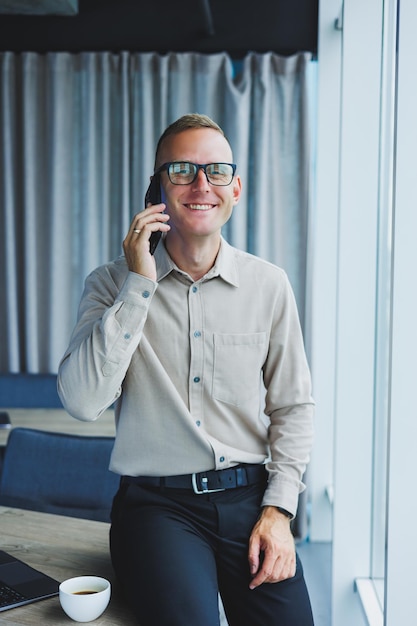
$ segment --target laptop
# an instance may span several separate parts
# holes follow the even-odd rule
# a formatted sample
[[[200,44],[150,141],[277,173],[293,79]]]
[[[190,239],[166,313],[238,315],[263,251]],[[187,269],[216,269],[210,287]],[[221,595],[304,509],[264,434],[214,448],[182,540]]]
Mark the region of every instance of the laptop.
[[[0,551],[0,611],[6,610],[58,595],[59,591],[59,582],[42,573],[4,551]]]

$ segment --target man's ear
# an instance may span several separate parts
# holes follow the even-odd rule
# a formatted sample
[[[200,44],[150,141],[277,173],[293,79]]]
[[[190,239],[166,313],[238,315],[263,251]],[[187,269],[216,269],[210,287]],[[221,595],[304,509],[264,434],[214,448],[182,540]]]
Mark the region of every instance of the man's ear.
[[[233,194],[234,204],[237,204],[240,198],[241,193],[242,189],[241,178],[237,175],[234,179],[232,183],[233,187]]]

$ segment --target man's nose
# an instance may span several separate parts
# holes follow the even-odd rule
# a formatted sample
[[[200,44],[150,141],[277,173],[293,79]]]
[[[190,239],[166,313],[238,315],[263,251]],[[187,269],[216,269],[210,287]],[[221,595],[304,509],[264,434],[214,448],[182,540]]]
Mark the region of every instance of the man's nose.
[[[204,169],[200,167],[198,170],[197,176],[193,182],[193,186],[200,188],[209,188],[209,182],[206,173]]]

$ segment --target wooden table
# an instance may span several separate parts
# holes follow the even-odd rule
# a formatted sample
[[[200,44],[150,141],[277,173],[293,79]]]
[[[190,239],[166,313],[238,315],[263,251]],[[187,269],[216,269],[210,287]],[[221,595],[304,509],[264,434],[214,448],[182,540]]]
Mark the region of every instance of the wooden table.
[[[12,428],[17,427],[22,427],[31,428],[48,431],[90,436],[115,436],[114,410],[110,409],[104,412],[102,416],[93,422],[83,422],[72,417],[63,409],[6,409],[3,410],[9,413]],[[0,428],[0,446],[5,446],[11,429]]]
[[[112,582],[112,594],[109,606],[103,614],[92,623],[98,626],[137,626],[137,621],[126,606],[115,579],[110,559],[108,542],[109,524],[87,520],[54,515],[5,507],[0,507],[0,548],[59,581],[78,575],[98,575],[106,578]],[[49,624],[55,626],[76,624],[62,611],[58,596],[21,607],[8,610],[0,613],[0,625],[5,626],[45,626]]]

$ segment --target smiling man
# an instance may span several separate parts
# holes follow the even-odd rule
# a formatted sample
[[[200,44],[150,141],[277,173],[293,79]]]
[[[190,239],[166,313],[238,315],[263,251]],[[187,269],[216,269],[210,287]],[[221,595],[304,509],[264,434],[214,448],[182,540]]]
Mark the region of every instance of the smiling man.
[[[149,205],[134,217],[123,244],[124,256],[94,271],[87,279],[76,327],[59,369],[59,393],[66,409],[80,420],[94,420],[115,401],[117,433],[110,468],[121,475],[121,485],[113,503],[110,543],[113,566],[141,626],[215,626],[219,624],[218,595],[220,591],[229,626],[311,626],[313,622],[308,594],[289,523],[295,514],[311,446],[313,406],[310,378],[294,297],[286,275],[280,268],[230,246],[221,236],[221,227],[228,221],[241,194],[241,183],[228,141],[219,126],[206,116],[194,114],[182,117],[166,129],[157,146],[153,185],[160,189],[162,202]],[[153,256],[150,251],[150,240],[158,232],[163,236]]]

